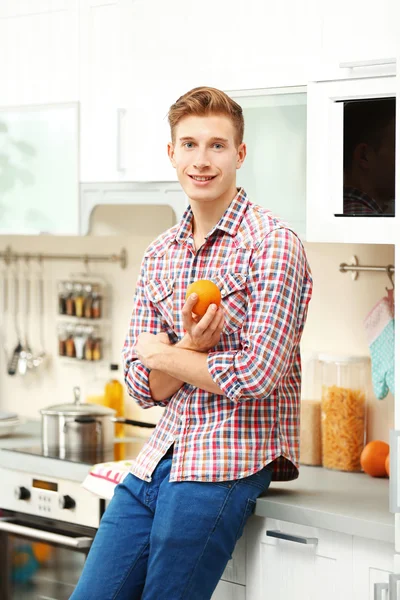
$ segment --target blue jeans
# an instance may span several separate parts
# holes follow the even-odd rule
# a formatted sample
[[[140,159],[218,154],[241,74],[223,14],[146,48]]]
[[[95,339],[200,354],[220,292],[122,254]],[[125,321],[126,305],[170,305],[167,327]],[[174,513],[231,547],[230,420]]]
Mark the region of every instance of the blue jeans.
[[[172,458],[163,458],[153,473],[152,482],[145,482],[130,473],[121,484],[116,487],[114,495],[104,515],[88,556],[79,582],[70,600],[209,600],[242,533],[248,517],[253,513],[257,497],[269,487],[272,475],[269,465],[255,474],[243,479],[223,482],[168,482]]]

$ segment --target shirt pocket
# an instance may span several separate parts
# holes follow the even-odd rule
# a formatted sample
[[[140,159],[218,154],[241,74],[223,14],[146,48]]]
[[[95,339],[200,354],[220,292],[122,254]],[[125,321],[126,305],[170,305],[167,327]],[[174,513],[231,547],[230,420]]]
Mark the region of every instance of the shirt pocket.
[[[223,332],[229,335],[233,333],[241,328],[247,312],[247,308],[248,300],[246,282],[246,276],[240,273],[232,272],[227,272],[212,276],[221,293],[221,302],[225,316]]]
[[[148,299],[152,304],[159,315],[161,319],[163,327],[168,332],[174,330],[174,307],[173,303],[174,279],[151,279],[153,280],[148,280],[145,286],[145,293]]]

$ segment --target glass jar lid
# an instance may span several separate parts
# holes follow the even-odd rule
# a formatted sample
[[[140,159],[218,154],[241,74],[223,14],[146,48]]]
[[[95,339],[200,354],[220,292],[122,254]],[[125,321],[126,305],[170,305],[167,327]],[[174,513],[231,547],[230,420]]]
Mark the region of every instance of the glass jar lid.
[[[342,364],[346,364],[351,363],[353,364],[358,363],[366,363],[371,359],[367,356],[343,355],[319,353],[318,356],[318,360],[322,362]]]

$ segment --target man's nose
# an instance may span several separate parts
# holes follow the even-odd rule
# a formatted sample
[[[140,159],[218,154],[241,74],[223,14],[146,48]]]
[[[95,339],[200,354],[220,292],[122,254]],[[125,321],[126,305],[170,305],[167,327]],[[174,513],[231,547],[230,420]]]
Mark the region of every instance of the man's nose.
[[[196,168],[200,170],[210,166],[210,161],[205,151],[199,149],[194,158],[193,166]]]

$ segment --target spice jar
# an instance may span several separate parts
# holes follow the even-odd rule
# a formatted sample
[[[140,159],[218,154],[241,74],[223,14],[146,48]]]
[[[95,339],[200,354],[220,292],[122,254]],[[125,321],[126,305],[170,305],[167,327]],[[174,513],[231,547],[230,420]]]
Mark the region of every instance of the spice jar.
[[[83,288],[82,284],[78,283],[76,283],[74,287],[74,293],[75,313],[76,317],[82,318],[83,316],[84,297],[83,292]]]
[[[366,442],[366,405],[367,371],[368,359],[363,357],[324,355],[320,354],[322,386],[321,403],[322,461],[323,466],[327,468],[345,471],[361,471],[360,456]]]
[[[65,282],[66,299],[65,297],[66,314],[69,316],[74,316],[75,314],[75,307],[73,293],[73,284],[69,282]]]
[[[93,289],[92,298],[92,318],[96,319],[101,318],[102,314],[102,300],[101,296],[97,290]]]
[[[322,464],[321,443],[321,371],[319,359],[316,353],[309,354],[308,356],[302,353],[302,380],[301,393],[300,416],[300,463],[306,465],[319,466]]]
[[[84,316],[87,320],[92,318],[92,286],[88,284],[84,288],[85,292],[84,303]]]

